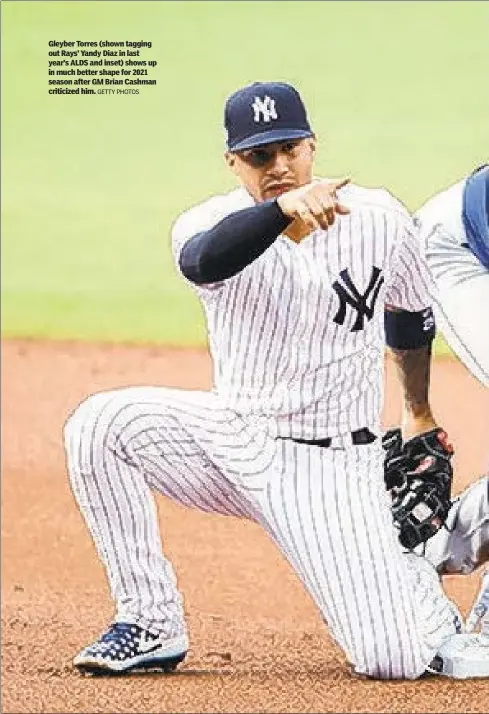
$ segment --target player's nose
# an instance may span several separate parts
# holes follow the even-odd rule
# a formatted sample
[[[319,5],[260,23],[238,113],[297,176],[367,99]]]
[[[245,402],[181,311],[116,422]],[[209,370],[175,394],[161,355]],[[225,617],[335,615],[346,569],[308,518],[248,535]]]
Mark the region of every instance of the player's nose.
[[[277,151],[275,155],[274,161],[270,167],[270,171],[274,176],[278,176],[282,177],[289,172],[289,163],[288,158],[283,152]]]

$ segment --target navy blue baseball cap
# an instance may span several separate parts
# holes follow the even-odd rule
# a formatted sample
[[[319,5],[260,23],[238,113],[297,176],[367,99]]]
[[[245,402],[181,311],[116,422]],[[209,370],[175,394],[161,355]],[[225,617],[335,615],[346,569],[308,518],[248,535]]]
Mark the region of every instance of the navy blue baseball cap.
[[[227,136],[227,149],[232,152],[256,147],[279,141],[304,138],[313,136],[304,104],[297,90],[289,84],[278,82],[256,82],[234,92],[226,101],[224,117],[224,124]]]

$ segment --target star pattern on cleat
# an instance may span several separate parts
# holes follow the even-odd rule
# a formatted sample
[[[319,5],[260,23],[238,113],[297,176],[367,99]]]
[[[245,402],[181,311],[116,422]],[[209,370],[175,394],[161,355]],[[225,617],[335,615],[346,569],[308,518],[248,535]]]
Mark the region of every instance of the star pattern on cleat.
[[[156,646],[160,638],[158,635],[153,635],[139,626],[134,624],[118,622],[111,625],[107,631],[101,636],[99,640],[87,649],[87,654],[104,658],[117,659],[121,661],[135,657],[139,652],[139,646],[144,632],[145,640],[154,639]]]

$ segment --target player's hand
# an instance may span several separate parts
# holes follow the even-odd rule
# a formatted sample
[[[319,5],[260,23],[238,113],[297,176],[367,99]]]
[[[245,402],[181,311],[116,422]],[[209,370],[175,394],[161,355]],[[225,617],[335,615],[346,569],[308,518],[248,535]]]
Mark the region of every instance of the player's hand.
[[[315,180],[310,183],[285,193],[278,197],[277,202],[282,212],[288,217],[302,221],[311,231],[322,229],[327,230],[335,221],[336,215],[346,215],[350,214],[350,209],[341,203],[336,192],[350,182],[350,178],[335,180]]]
[[[446,520],[451,506],[451,490],[453,475],[451,463],[453,448],[448,442],[446,432],[438,427],[421,435],[413,437],[403,444],[400,429],[389,430],[382,439],[385,454],[384,473],[386,486],[392,498],[392,510],[394,522],[398,528],[400,542],[406,549],[413,549],[436,534]]]

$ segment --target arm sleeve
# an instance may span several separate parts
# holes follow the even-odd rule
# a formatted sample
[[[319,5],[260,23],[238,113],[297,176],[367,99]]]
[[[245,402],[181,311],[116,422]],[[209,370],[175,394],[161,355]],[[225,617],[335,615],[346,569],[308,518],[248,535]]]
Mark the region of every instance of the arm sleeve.
[[[198,285],[203,285],[223,281],[237,274],[256,259],[271,245],[290,222],[290,219],[283,214],[276,201],[273,201],[242,209],[225,217],[209,230],[199,232],[190,238],[184,245],[179,255],[179,267],[185,278]]]
[[[386,287],[386,304],[399,309],[414,312],[418,312],[432,305],[435,288],[431,274],[425,259],[423,246],[414,222],[406,217],[397,219],[396,228],[398,237],[393,251],[392,260]]]

